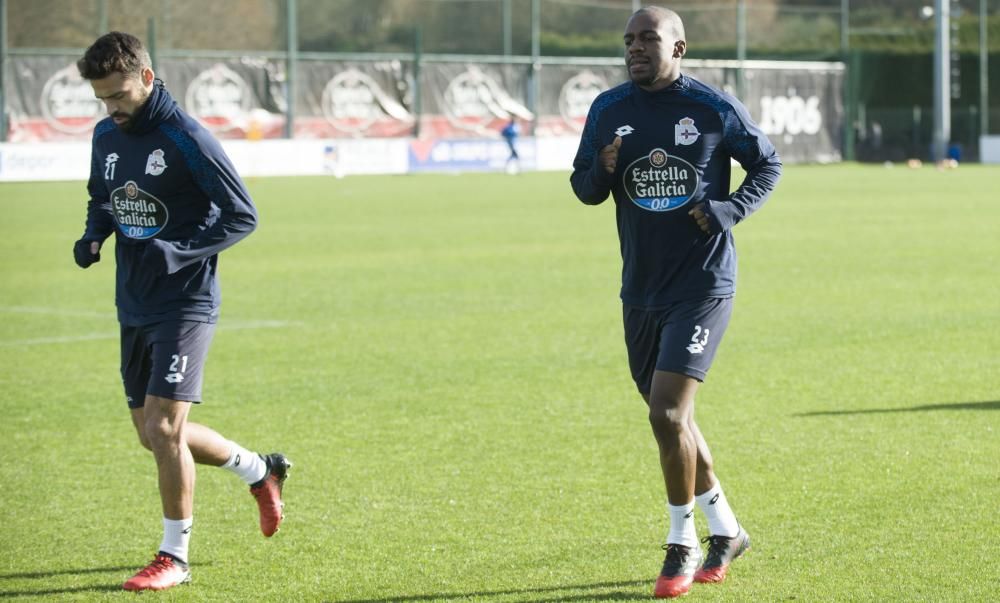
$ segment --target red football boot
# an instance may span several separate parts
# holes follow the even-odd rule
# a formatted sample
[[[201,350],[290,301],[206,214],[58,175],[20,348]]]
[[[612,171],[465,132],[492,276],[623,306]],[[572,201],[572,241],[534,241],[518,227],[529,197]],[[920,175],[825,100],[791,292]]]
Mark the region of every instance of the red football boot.
[[[183,563],[168,555],[158,553],[151,563],[123,584],[123,589],[131,591],[154,590],[164,590],[191,580],[191,573],[188,565]]]
[[[673,543],[669,543],[663,547],[667,551],[663,567],[654,587],[654,598],[672,598],[685,595],[689,592],[693,582],[693,577],[701,562],[702,557],[700,547],[689,547]]]
[[[281,453],[273,453],[263,457],[267,466],[267,472],[263,479],[250,486],[250,491],[257,501],[259,512],[260,529],[266,538],[277,532],[284,517],[283,512],[284,503],[281,499],[283,484],[288,474],[288,469],[293,465]]]
[[[708,551],[704,565],[695,573],[694,580],[700,583],[716,583],[721,582],[725,579],[730,563],[750,548],[750,538],[747,532],[740,526],[738,534],[734,537],[716,536],[709,536],[702,540],[708,544]]]

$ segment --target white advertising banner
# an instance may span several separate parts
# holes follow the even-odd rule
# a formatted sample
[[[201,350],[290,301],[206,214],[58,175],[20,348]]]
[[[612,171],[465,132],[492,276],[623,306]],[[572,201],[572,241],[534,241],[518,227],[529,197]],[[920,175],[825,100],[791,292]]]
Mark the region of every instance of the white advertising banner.
[[[263,140],[259,141],[229,140],[222,141],[223,147],[239,173],[244,177],[308,175],[403,174],[409,171],[409,139]],[[83,142],[63,143],[14,143],[0,144],[0,181],[85,180],[89,177],[91,145]]]
[[[82,180],[86,180],[90,173],[91,148],[89,143],[70,142],[66,143],[0,143],[0,181]]]

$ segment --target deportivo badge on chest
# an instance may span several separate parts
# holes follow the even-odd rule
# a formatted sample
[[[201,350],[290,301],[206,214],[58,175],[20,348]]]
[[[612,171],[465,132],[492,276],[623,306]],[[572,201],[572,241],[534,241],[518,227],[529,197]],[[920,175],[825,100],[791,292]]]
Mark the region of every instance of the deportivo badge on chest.
[[[161,149],[156,149],[148,155],[145,173],[151,175],[156,176],[162,174],[167,167],[164,157],[164,151]]]
[[[655,148],[647,155],[634,160],[623,172],[623,182],[626,192],[634,204],[646,211],[663,212],[674,210],[686,204],[698,190],[700,179],[697,170],[687,161],[679,157],[670,155],[663,149]]]
[[[675,144],[686,146],[694,144],[700,136],[700,133],[695,126],[694,120],[688,116],[680,120],[675,126]]]

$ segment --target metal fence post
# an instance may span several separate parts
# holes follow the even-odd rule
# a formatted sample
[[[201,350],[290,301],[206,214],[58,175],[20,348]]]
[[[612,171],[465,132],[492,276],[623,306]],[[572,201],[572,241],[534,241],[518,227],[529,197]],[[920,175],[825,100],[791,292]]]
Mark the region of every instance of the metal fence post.
[[[851,104],[855,100],[851,94],[852,72],[856,65],[850,62],[850,0],[841,0],[840,30],[841,59],[847,70],[843,90],[843,99],[845,114],[842,137],[843,137],[842,150],[843,159],[847,161],[853,161],[855,157],[853,130],[853,125],[849,117],[851,113]]]
[[[980,111],[979,119],[980,125],[980,136],[985,136],[989,134],[989,91],[987,25],[987,0],[980,0],[979,29],[979,77],[980,97],[979,101]]]
[[[422,97],[421,69],[422,55],[422,27],[418,24],[415,29],[414,36],[413,78],[414,82],[413,107],[414,124],[413,137],[419,138],[421,131]]]
[[[155,17],[149,17],[147,21],[147,47],[149,52],[152,65],[154,72],[157,70],[158,63],[157,58],[157,43],[156,24]]]
[[[109,32],[108,4],[108,0],[99,0],[98,5],[98,17],[97,30],[98,28],[97,36],[99,37]]]
[[[936,23],[933,80],[934,114],[933,158],[935,162],[946,159],[951,136],[950,56],[950,0],[935,0],[935,17]]]
[[[540,64],[539,60],[540,54],[541,17],[540,10],[540,0],[532,0],[531,9],[531,37],[532,41],[531,46],[531,61],[528,97],[530,111],[537,116],[538,106],[539,76]]]
[[[6,71],[7,55],[7,0],[0,0],[0,142],[5,142],[7,139],[8,124],[7,119],[7,92],[8,80]]]
[[[503,50],[504,57],[512,55],[512,0],[501,0],[502,4]]]
[[[746,0],[739,0],[737,7],[737,58],[740,62],[737,74],[737,97],[741,99],[745,97],[745,90],[744,63],[746,59],[747,47],[747,12]]]
[[[287,52],[286,75],[286,106],[285,137],[289,139],[294,138],[295,92],[297,75],[298,47],[297,16],[297,0],[287,0],[286,7],[286,38]]]

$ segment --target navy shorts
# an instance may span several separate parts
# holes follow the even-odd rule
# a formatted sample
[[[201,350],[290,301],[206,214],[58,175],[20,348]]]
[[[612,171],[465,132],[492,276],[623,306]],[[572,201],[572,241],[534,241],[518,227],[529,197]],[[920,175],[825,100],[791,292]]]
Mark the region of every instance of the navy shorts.
[[[142,408],[147,394],[180,401],[200,402],[204,368],[208,351],[214,332],[215,324],[190,321],[167,321],[155,324],[135,327],[121,325],[121,371],[127,402],[130,409]]]
[[[710,367],[732,313],[733,297],[678,302],[661,309],[648,309],[625,305],[623,311],[626,344],[632,377],[641,393],[646,394],[650,392],[654,370],[675,372],[703,381]]]

